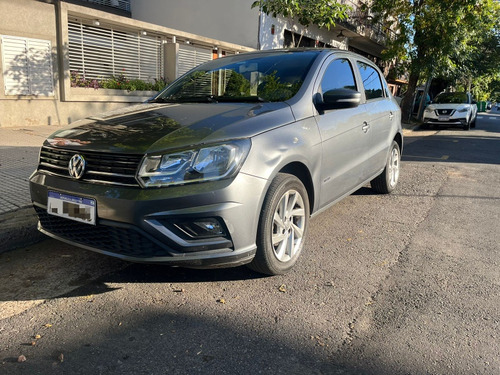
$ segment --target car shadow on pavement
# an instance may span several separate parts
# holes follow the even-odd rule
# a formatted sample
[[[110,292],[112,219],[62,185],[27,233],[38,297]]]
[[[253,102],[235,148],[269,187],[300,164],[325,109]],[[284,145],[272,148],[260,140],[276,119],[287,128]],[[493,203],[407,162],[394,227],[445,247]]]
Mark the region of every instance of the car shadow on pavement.
[[[48,239],[32,246],[0,254],[0,304],[4,302],[39,301],[63,297],[71,297],[102,294],[119,288],[107,284],[140,283],[196,283],[258,279],[266,276],[254,272],[244,266],[233,268],[205,270],[170,267],[166,265],[152,265],[131,263],[123,261],[66,244],[52,239]]]
[[[268,277],[265,275],[259,274],[244,266],[230,268],[212,269],[192,269],[177,267],[172,267],[165,265],[154,265],[127,263],[128,266],[111,273],[102,276],[92,282],[64,294],[58,297],[71,297],[88,295],[93,294],[99,294],[114,290],[107,284],[150,283],[171,283],[175,284],[180,283],[186,284],[246,280],[258,279]]]

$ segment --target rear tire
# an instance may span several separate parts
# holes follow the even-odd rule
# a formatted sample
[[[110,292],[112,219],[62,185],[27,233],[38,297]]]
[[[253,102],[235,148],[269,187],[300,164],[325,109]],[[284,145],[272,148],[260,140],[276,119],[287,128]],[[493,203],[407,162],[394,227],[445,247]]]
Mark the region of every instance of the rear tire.
[[[400,163],[401,157],[400,148],[397,142],[393,141],[385,167],[382,173],[370,182],[372,189],[378,192],[383,194],[387,194],[393,191],[396,187],[399,179]]]
[[[248,267],[257,272],[272,275],[287,273],[295,264],[301,253],[307,232],[310,209],[307,191],[301,181],[295,176],[283,173],[279,173],[272,182],[264,200],[257,233],[257,253]]]

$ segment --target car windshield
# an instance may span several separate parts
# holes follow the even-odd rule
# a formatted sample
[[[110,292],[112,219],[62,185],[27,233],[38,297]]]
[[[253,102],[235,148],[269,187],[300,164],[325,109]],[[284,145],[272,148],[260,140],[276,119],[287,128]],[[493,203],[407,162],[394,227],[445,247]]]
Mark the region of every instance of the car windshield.
[[[156,97],[154,101],[159,102],[217,102],[221,101],[236,102],[281,101],[287,100],[294,96],[300,88],[315,58],[319,55],[319,51],[284,51],[280,53],[264,53],[246,56],[243,54],[217,59],[201,65],[183,76],[168,87]]]
[[[468,103],[467,93],[462,93],[456,92],[454,93],[444,93],[440,94],[435,98],[434,103],[438,104],[459,103]]]

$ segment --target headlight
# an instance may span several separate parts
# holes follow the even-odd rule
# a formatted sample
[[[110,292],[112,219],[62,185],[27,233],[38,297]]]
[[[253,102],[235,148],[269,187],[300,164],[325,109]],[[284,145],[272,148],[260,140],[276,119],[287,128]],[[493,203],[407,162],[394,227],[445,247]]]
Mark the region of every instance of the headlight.
[[[222,179],[234,176],[239,170],[249,152],[251,143],[248,139],[246,140],[238,140],[225,143],[164,154],[158,155],[147,155],[143,160],[139,169],[138,177],[143,187],[158,187],[189,183]]]
[[[430,113],[428,112],[432,112],[434,111],[434,107],[428,106],[427,106],[424,111],[425,112]]]
[[[468,111],[468,108],[467,107],[463,107],[458,109],[457,108],[457,112],[463,113]]]

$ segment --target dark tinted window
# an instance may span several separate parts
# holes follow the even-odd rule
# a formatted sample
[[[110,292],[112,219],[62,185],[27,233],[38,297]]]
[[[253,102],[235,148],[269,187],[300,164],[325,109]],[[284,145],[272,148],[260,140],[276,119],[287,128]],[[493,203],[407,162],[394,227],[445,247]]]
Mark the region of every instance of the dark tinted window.
[[[360,71],[365,91],[365,95],[367,100],[383,97],[383,89],[380,76],[377,70],[369,65],[358,61],[357,63]]]
[[[321,83],[321,89],[323,93],[335,89],[349,89],[356,90],[356,85],[351,65],[347,59],[337,59],[332,62],[328,67],[325,73]]]
[[[455,103],[468,103],[469,101],[466,93],[460,92],[455,92],[451,93],[442,93],[440,94],[435,98],[433,102],[436,103],[440,104]]]

